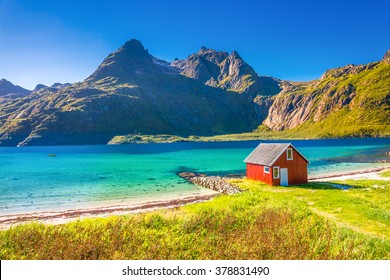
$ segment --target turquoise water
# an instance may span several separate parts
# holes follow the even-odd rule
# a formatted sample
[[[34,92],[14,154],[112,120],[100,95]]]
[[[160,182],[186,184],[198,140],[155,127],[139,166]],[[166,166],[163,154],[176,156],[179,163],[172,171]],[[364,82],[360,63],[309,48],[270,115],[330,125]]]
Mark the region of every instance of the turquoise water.
[[[212,175],[245,174],[245,166],[243,160],[260,141],[239,142],[191,143],[126,145],[116,146],[72,146],[0,148],[0,215],[71,209],[102,206],[125,205],[171,197],[181,197],[207,193],[211,191],[190,184],[176,175],[177,171],[192,170]],[[390,138],[377,139],[315,140],[290,141],[310,160],[309,176],[316,176],[333,173],[383,167],[383,164],[373,163],[378,160],[386,158],[385,152],[390,151]],[[55,153],[55,157],[48,156]]]

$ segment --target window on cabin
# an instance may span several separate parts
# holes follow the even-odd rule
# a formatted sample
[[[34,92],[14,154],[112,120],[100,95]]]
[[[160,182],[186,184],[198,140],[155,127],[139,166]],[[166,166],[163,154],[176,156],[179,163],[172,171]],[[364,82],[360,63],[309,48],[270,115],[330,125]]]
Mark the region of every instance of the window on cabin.
[[[293,160],[293,153],[292,148],[289,148],[286,150],[287,160]]]
[[[266,166],[264,166],[264,173],[270,173],[270,167]]]
[[[279,167],[273,167],[273,177],[274,179],[278,179],[279,177]]]

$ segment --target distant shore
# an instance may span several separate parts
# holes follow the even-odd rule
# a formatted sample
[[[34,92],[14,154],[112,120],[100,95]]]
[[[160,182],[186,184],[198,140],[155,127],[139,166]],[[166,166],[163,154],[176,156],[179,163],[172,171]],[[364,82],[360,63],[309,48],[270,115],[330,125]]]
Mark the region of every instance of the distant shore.
[[[221,194],[215,191],[215,193],[211,193],[178,198],[171,198],[130,205],[121,205],[105,207],[101,207],[78,209],[40,212],[21,214],[12,214],[0,216],[0,230],[5,230],[13,226],[29,222],[41,222],[47,224],[63,224],[72,221],[85,218],[96,218],[105,217],[113,215],[122,215],[134,213],[138,213],[167,208],[173,208],[183,206],[187,204],[202,202],[207,201]],[[390,180],[390,177],[381,177],[380,173],[385,170],[390,170],[390,167],[383,167],[369,170],[365,170],[340,174],[335,174],[313,177],[309,177],[309,182],[324,182],[338,180],[360,180],[364,179],[379,180]]]
[[[154,144],[158,143],[161,144],[187,142],[226,142],[249,141],[292,140],[290,141],[303,140],[330,140],[345,139],[368,138],[390,138],[389,134],[385,133],[382,135],[376,136],[370,135],[348,134],[331,137],[327,134],[322,136],[320,135],[314,135],[308,136],[308,132],[300,132],[295,131],[295,133],[288,130],[275,132],[264,127],[256,132],[256,131],[233,134],[225,134],[210,136],[189,136],[185,137],[181,136],[165,134],[150,135],[146,134],[140,134],[118,135],[113,137],[107,144],[112,145],[139,144]]]

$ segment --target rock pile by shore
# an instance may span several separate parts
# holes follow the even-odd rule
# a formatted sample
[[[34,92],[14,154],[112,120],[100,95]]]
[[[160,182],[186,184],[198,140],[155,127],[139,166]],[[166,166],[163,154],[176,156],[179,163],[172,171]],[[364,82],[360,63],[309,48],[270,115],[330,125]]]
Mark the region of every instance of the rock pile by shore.
[[[390,160],[386,159],[381,159],[383,160],[379,160],[376,162],[381,163],[390,163]],[[384,153],[388,156],[390,156],[390,152],[386,152]]]
[[[203,174],[196,173],[190,172],[182,172],[177,175],[193,183],[206,188],[226,194],[233,194],[237,193],[242,192],[242,190],[236,186],[228,182],[223,178],[219,176],[207,176]]]

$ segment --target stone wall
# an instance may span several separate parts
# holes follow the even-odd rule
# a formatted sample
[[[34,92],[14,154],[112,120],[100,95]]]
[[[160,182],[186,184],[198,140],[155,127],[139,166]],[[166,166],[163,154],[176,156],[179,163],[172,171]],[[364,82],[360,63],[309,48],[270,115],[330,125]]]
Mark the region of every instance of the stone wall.
[[[196,173],[190,172],[182,172],[177,174],[179,175],[179,176],[193,183],[206,188],[226,194],[233,194],[237,193],[242,192],[242,190],[236,186],[228,182],[223,178],[219,176],[206,176],[203,174]]]

